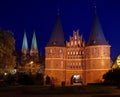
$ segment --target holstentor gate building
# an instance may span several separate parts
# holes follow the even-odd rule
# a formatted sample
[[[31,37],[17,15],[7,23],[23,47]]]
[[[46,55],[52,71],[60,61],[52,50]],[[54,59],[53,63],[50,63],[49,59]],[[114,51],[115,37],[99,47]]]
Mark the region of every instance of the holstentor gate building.
[[[110,68],[110,46],[106,40],[103,32],[97,15],[95,11],[94,19],[90,34],[89,38],[88,43],[85,43],[85,42],[82,35],[80,35],[79,31],[73,31],[73,36],[70,36],[70,37],[69,41],[65,41],[64,36],[64,35],[60,19],[60,15],[59,14],[57,15],[55,24],[49,41],[45,48],[45,76],[49,76],[51,80],[52,81],[53,81],[55,85],[61,85],[61,82],[65,82],[66,85],[83,84],[85,85],[89,83],[95,83],[103,81],[102,75],[103,76]]]

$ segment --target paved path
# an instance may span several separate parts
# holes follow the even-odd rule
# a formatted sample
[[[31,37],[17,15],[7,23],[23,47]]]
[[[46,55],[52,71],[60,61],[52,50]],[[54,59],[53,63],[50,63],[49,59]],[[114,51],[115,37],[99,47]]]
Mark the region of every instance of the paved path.
[[[27,94],[23,94],[19,91],[14,92],[14,91],[11,92],[6,92],[0,93],[0,97],[120,97],[120,94],[76,94],[78,95],[72,94],[67,94],[61,95],[63,94],[60,95],[55,95],[57,94],[52,95],[54,94],[50,95],[45,94],[47,95],[39,95],[41,94],[33,95]]]

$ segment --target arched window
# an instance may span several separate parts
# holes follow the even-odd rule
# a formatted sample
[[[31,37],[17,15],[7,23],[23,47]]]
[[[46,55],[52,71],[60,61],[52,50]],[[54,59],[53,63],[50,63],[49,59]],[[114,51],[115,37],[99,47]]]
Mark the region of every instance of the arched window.
[[[70,54],[69,50],[68,52],[68,56]]]
[[[76,55],[78,55],[78,51],[76,51]]]
[[[53,52],[51,48],[50,51],[51,54]]]

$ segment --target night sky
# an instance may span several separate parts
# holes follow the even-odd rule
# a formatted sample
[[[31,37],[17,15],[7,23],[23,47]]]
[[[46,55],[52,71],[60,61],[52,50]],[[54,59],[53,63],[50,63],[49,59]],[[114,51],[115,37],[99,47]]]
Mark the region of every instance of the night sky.
[[[60,15],[64,33],[66,41],[67,39],[68,41],[70,34],[72,37],[73,31],[74,30],[78,30],[79,28],[79,33],[82,34],[87,44],[90,33],[94,17],[94,11],[95,13],[94,5],[96,5],[97,13],[99,17],[103,31],[107,41],[108,41],[111,46],[111,58],[115,60],[116,56],[120,53],[120,25],[120,0],[0,0],[0,27],[6,30],[10,30],[14,33],[14,37],[16,41],[15,47],[18,49],[21,49],[22,45],[24,31],[26,31],[27,36],[28,40],[29,50],[31,46],[32,36],[34,31],[36,32],[38,47],[40,51],[44,52],[44,48],[49,40],[55,21],[57,13],[58,7],[60,11]]]

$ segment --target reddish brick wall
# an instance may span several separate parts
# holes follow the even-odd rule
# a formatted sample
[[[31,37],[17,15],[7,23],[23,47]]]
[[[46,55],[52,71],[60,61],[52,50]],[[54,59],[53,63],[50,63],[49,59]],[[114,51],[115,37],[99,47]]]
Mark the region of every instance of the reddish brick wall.
[[[78,33],[74,32],[74,37],[70,37],[70,42],[67,42],[67,46],[65,47],[54,47],[56,46],[50,47],[46,47],[45,50],[45,76],[47,76],[47,75],[54,79],[54,84],[58,85],[62,85],[61,84],[62,81],[66,81],[66,85],[71,85],[71,77],[76,74],[81,76],[83,84],[94,83],[103,81],[102,76],[103,78],[103,74],[105,74],[110,68],[110,46],[108,45],[101,45],[89,46],[85,46],[85,42],[82,40],[82,36],[79,37],[75,35],[78,35]],[[77,41],[76,39],[78,38],[78,42],[75,41]]]
[[[86,84],[89,83],[94,83],[103,81],[102,76],[103,78],[103,74],[105,74],[110,68],[110,46],[108,45],[100,45],[98,46],[89,46],[85,48],[85,73],[86,71],[85,75],[86,79],[85,77],[86,81],[85,79]]]

